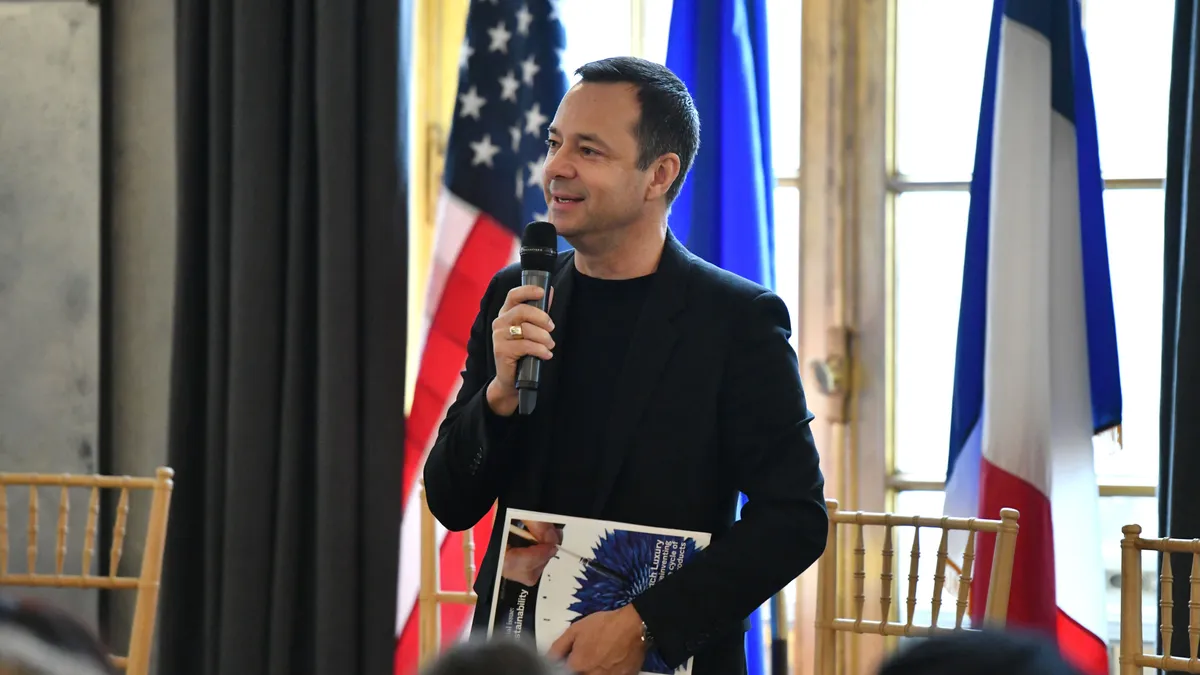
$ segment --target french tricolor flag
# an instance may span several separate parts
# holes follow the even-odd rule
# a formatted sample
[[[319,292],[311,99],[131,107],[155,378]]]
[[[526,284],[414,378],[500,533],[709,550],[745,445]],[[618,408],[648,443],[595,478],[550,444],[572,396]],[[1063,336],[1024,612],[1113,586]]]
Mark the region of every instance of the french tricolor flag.
[[[1077,0],[995,0],[990,30],[970,205],[958,333],[945,514],[998,518],[1002,506],[1021,512],[1007,625],[1035,629],[1055,638],[1064,653],[1087,673],[1107,675],[1106,583],[1101,554],[1097,487],[1092,436],[1121,424],[1121,398],[1095,118],[1088,63]],[[980,537],[971,599],[972,619],[978,626],[985,603],[994,537]]]

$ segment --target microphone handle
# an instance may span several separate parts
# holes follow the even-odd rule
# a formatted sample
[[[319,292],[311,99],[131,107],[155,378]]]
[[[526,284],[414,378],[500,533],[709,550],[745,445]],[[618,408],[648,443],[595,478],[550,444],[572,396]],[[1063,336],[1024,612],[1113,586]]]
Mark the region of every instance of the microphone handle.
[[[516,377],[516,387],[518,391],[518,412],[522,415],[527,415],[532,413],[536,406],[537,392],[540,380],[542,360],[534,356],[523,356],[518,362]],[[549,271],[523,269],[521,275],[521,284],[539,286],[543,289],[544,293],[541,299],[527,301],[526,304],[536,307],[542,311],[546,311],[549,297],[551,276]]]

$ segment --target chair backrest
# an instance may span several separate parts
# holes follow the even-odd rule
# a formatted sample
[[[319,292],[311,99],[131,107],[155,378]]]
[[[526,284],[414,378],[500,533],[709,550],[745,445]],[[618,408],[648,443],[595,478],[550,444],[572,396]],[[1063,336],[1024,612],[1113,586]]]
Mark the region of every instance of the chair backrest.
[[[1141,526],[1134,524],[1122,527],[1121,563],[1120,675],[1142,674],[1144,667],[1165,671],[1200,673],[1200,556],[1200,540],[1161,538],[1149,539],[1141,537]],[[1142,551],[1156,551],[1161,559],[1159,606],[1161,619],[1160,632],[1164,654],[1147,654],[1144,647],[1142,615]],[[1175,630],[1172,613],[1174,607],[1173,588],[1176,574],[1171,554],[1191,554],[1190,575],[1186,578],[1189,585],[1189,621],[1186,629],[1189,635],[1189,658],[1170,655],[1170,647]]]
[[[464,591],[446,591],[441,587],[440,552],[437,539],[438,523],[429,508],[423,481],[418,484],[421,505],[420,584],[418,595],[419,629],[419,665],[426,665],[440,653],[441,639],[440,605],[444,604],[475,605],[478,599],[472,588],[476,577],[474,536],[472,528],[462,532],[462,548]]]
[[[169,467],[159,467],[154,477],[21,473],[0,473],[0,585],[9,586],[125,590],[136,590],[137,598],[127,657],[113,656],[114,665],[132,675],[144,675],[149,672],[149,661],[156,619],[166,533],[174,473]],[[151,504],[139,576],[122,576],[118,574],[126,536],[131,492],[138,490],[151,491]],[[23,574],[10,571],[9,498],[10,488],[28,488],[26,563]],[[67,567],[68,547],[67,543],[71,489],[90,489],[85,533],[78,574],[70,574]],[[58,489],[56,541],[53,573],[42,572],[39,566],[39,514],[42,493]],[[101,490],[119,490],[109,552],[109,572],[105,575],[94,575]]]
[[[939,516],[918,516],[840,510],[837,500],[826,500],[830,521],[826,548],[818,563],[818,583],[816,616],[815,673],[819,675],[836,673],[837,632],[889,636],[927,636],[964,629],[963,622],[968,608],[978,533],[994,533],[996,538],[984,617],[985,624],[1002,627],[1006,618],[1018,526],[1019,513],[1013,509],[1001,509],[999,520]],[[914,616],[917,600],[918,565],[920,558],[919,530],[925,528],[942,532],[936,558],[930,625],[914,625]],[[914,528],[908,575],[907,618],[905,622],[892,621],[892,596],[894,549],[894,530],[901,527]],[[864,620],[866,565],[865,531],[866,527],[883,527],[880,615],[879,620]],[[948,548],[951,531],[964,532],[966,538],[961,570],[957,582],[955,628],[938,627],[938,618],[947,581],[946,568],[956,566],[950,561]],[[853,616],[838,616],[839,530],[842,526],[854,529],[854,577]]]

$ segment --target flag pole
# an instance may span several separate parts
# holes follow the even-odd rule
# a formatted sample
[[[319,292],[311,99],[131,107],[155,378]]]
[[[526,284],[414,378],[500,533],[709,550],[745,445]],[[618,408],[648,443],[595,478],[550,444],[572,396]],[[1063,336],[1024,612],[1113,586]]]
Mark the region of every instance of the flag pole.
[[[771,607],[771,649],[770,653],[771,675],[788,675],[790,670],[788,636],[789,630],[785,594],[782,590],[773,596]]]

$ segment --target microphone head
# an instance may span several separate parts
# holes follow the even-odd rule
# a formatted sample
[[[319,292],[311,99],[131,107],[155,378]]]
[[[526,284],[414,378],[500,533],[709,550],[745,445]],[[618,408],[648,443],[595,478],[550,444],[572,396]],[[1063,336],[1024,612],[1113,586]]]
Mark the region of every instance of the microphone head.
[[[521,243],[520,256],[522,269],[530,270],[553,271],[557,253],[558,235],[555,227],[552,223],[541,221],[535,221],[528,224],[524,231]]]

